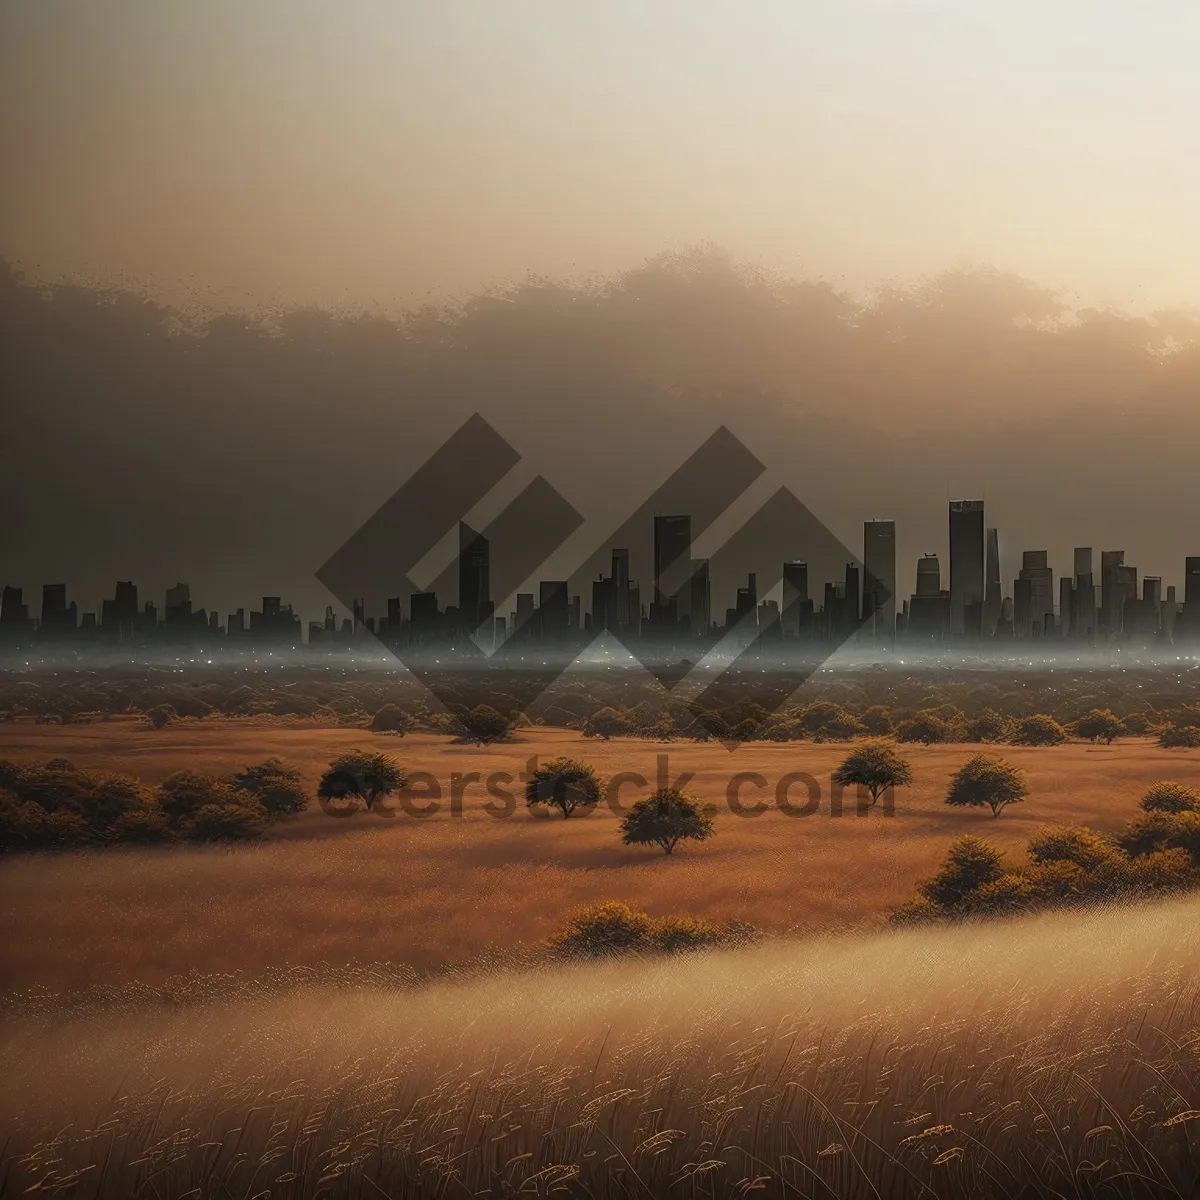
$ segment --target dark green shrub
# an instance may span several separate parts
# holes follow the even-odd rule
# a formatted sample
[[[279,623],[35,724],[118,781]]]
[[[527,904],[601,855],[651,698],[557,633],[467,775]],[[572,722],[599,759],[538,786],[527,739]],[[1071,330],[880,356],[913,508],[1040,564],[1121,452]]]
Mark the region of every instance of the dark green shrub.
[[[389,755],[356,749],[346,752],[333,759],[319,781],[317,794],[320,799],[335,807],[350,810],[361,802],[371,811],[380,798],[404,787],[407,781],[406,773]]]
[[[1035,864],[1047,864],[1055,862],[1066,862],[1076,864],[1085,871],[1092,871],[1103,861],[1118,850],[1112,839],[1088,827],[1059,825],[1043,827],[1029,842],[1029,856]]]
[[[967,724],[966,741],[980,743],[1000,743],[1009,740],[1014,730],[1014,724],[1011,719],[994,709],[989,708]]]
[[[1200,790],[1173,782],[1161,781],[1153,784],[1143,796],[1140,802],[1141,808],[1148,812],[1156,811],[1170,813],[1193,812],[1200,811]]]
[[[949,740],[950,727],[942,717],[932,710],[919,712],[913,717],[900,723],[895,734],[900,742],[931,744],[943,743]]]
[[[369,727],[372,731],[396,733],[402,736],[408,731],[410,723],[408,715],[396,704],[388,703],[379,708],[373,716]]]
[[[1016,724],[1010,738],[1011,744],[1025,746],[1047,746],[1063,744],[1067,739],[1067,732],[1054,718],[1046,714],[1035,714],[1020,719]]]
[[[952,911],[960,908],[974,892],[986,885],[995,882],[1004,874],[1002,852],[985,839],[967,835],[959,838],[951,845],[944,862],[934,877],[920,886],[919,894],[943,911]]]
[[[309,797],[302,784],[300,772],[283,764],[280,760],[273,758],[253,766],[248,766],[234,777],[235,785],[253,795],[266,812],[269,818],[278,818],[297,814],[308,806]]]
[[[578,809],[589,810],[599,802],[601,791],[600,780],[591,766],[579,760],[561,757],[538,766],[527,781],[525,795],[527,806],[540,806],[557,807],[565,819]]]
[[[113,841],[148,844],[169,840],[171,836],[171,828],[169,818],[154,806],[125,810],[113,821],[106,831],[109,838]]]
[[[982,755],[976,755],[967,761],[953,776],[946,803],[952,806],[989,807],[997,818],[1006,806],[1023,801],[1029,793],[1022,770],[1003,760]]]
[[[261,837],[267,827],[267,815],[261,806],[254,803],[225,802],[203,805],[190,822],[192,835],[199,841],[217,841],[248,840]]]
[[[1084,740],[1109,744],[1126,730],[1125,724],[1109,709],[1093,708],[1090,712],[1072,724],[1071,731],[1075,736]]]
[[[622,842],[627,845],[656,845],[668,855],[672,854],[678,843],[684,840],[703,841],[712,837],[714,833],[712,814],[700,801],[676,788],[662,788],[650,796],[636,801],[621,822]]]
[[[557,953],[567,956],[605,956],[637,950],[647,950],[653,948],[654,924],[648,915],[618,901],[609,901],[587,906],[571,915],[560,930],[547,939],[547,944]]]
[[[910,764],[898,752],[891,743],[884,741],[872,741],[864,744],[851,752],[833,774],[833,781],[843,786],[863,786],[870,792],[872,804],[876,804],[881,793],[889,789],[911,785],[913,779]]]
[[[588,717],[584,725],[583,732],[585,737],[599,737],[606,741],[628,731],[628,723],[626,717],[617,709],[610,707],[604,707],[593,713]]]
[[[1200,728],[1194,727],[1185,727],[1172,725],[1165,727],[1159,732],[1158,743],[1162,748],[1173,749],[1179,749],[1200,748]]]
[[[159,808],[174,822],[192,818],[203,806],[224,803],[228,798],[229,784],[213,776],[189,770],[182,770],[171,774],[159,787],[157,800]]]

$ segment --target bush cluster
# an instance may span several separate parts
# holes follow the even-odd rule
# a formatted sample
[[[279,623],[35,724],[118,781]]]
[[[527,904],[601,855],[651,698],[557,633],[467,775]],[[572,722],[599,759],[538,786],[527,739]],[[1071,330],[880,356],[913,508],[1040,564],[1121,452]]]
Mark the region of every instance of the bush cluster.
[[[1184,890],[1200,886],[1200,791],[1177,784],[1157,783],[1141,799],[1142,813],[1113,837],[1084,826],[1047,826],[1029,841],[1026,864],[1007,864],[1001,850],[986,839],[966,835],[954,841],[938,871],[918,887],[916,896],[891,914],[894,923],[903,924],[1017,912],[1110,898]]]
[[[587,906],[572,914],[558,931],[548,938],[546,944],[555,954],[567,958],[600,958],[632,953],[650,954],[679,952],[747,944],[756,938],[758,932],[746,922],[733,921],[720,925],[685,915],[673,915],[655,918],[621,901],[608,901]]]
[[[273,758],[226,779],[187,770],[174,773],[156,790],[129,775],[84,772],[65,759],[55,759],[42,766],[22,766],[0,761],[0,852],[121,843],[150,843],[181,839],[208,841],[252,839],[261,836],[270,821],[301,812],[309,801],[297,772]]]

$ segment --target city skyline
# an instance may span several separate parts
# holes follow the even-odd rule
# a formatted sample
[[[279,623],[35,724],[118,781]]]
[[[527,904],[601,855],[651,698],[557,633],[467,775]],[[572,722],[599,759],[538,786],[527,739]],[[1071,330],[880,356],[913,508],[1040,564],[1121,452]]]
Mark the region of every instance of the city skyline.
[[[861,557],[847,561],[842,579],[811,579],[808,560],[797,558],[778,563],[778,580],[759,592],[758,571],[741,580],[721,579],[718,600],[732,596],[731,605],[715,604],[709,558],[693,558],[691,514],[655,514],[650,578],[645,588],[631,573],[628,547],[612,547],[610,569],[591,581],[590,594],[572,593],[567,579],[535,579],[534,590],[516,591],[513,607],[501,613],[491,592],[490,541],[464,521],[458,522],[457,597],[419,591],[386,600],[386,612],[368,612],[366,599],[356,599],[341,621],[329,605],[322,620],[305,620],[278,596],[264,596],[260,610],[235,609],[223,620],[216,610],[194,609],[189,583],[167,588],[161,618],[153,601],[139,607],[137,584],[122,580],[97,611],[81,611],[63,583],[43,583],[40,616],[33,617],[22,586],[5,585],[0,603],[0,644],[8,646],[89,636],[130,643],[211,638],[237,643],[329,644],[367,633],[397,644],[464,644],[469,637],[488,654],[509,640],[556,641],[608,631],[666,642],[713,641],[737,629],[759,638],[778,636],[840,642],[857,634],[877,643],[975,641],[1004,637],[1022,640],[1057,636],[1078,641],[1200,639],[1200,554],[1185,556],[1181,580],[1174,584],[1125,562],[1125,550],[1100,549],[1098,574],[1094,547],[1075,547],[1070,572],[1057,574],[1045,549],[1022,550],[1020,570],[1006,588],[999,567],[999,528],[987,525],[984,500],[951,500],[948,506],[950,552],[946,564],[936,552],[917,560],[915,589],[907,599],[897,593],[896,522],[879,518],[864,521]]]

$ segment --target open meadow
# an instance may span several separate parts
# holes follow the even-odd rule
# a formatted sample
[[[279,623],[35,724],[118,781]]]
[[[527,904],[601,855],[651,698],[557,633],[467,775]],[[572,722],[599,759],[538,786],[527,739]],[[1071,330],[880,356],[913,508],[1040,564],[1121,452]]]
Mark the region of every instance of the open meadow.
[[[262,843],[234,846],[137,847],[16,856],[0,861],[0,890],[8,920],[4,968],[6,990],[72,991],[94,985],[151,984],[191,971],[256,973],[274,967],[386,962],[425,971],[540,941],[580,905],[621,899],[656,916],[677,913],[723,922],[742,919],[769,934],[800,934],[881,925],[963,832],[982,833],[1018,857],[1039,825],[1066,821],[1114,831],[1129,821],[1146,786],[1159,778],[1200,785],[1200,751],[1163,751],[1145,739],[1122,739],[1111,746],[1002,747],[1003,756],[1027,771],[1031,797],[994,820],[987,811],[950,809],[944,803],[949,777],[979,746],[907,746],[915,783],[896,793],[894,816],[877,809],[859,817],[849,791],[840,818],[831,816],[830,775],[848,749],[836,744],[749,742],[732,753],[715,743],[585,739],[572,730],[526,729],[509,742],[476,748],[423,732],[402,738],[360,730],[247,719],[207,718],[153,730],[142,721],[116,719],[89,725],[0,724],[0,757],[27,764],[64,756],[83,769],[126,771],[154,785],[179,768],[224,774],[274,755],[297,767],[311,790],[331,757],[352,746],[386,750],[408,770],[429,772],[441,790],[440,810],[431,815],[329,817],[318,807],[272,827]],[[504,771],[516,777],[533,755],[582,757],[607,778],[626,770],[653,782],[662,755],[671,779],[692,772],[687,788],[719,806],[714,839],[670,856],[620,844],[617,816],[607,807],[570,819],[531,816],[514,782],[512,805],[490,798],[480,781],[464,786],[459,806],[452,803],[452,775]],[[775,805],[775,784],[794,771],[810,773],[822,788],[816,812],[789,817]],[[747,783],[741,792],[745,816],[727,810],[727,781],[736,773],[759,773],[767,786]],[[789,796],[796,807],[809,799],[800,783]],[[646,791],[632,785],[619,794],[625,804]],[[487,804],[513,810],[507,818],[489,815]]]
[[[132,1004],[66,1018],[45,1008],[0,1021],[0,1073],[6,1081],[0,1173],[5,1190],[91,1197],[440,1197],[465,1196],[684,1197],[787,1196],[848,1200],[891,1198],[1191,1197],[1200,1173],[1200,989],[1200,901],[1190,898],[1123,910],[1052,913],[1005,922],[770,943],[750,949],[548,968],[410,988],[386,988],[355,972],[317,986],[239,996],[238,1003]]]

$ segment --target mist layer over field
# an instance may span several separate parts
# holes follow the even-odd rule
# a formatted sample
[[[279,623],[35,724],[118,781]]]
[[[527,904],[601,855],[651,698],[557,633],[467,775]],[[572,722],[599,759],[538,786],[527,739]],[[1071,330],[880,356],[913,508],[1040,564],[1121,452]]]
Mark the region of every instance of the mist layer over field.
[[[6,1152],[9,1186],[51,1185],[81,1172],[75,1195],[456,1195],[727,1196],[760,1185],[766,1195],[838,1196],[1183,1195],[1196,1175],[1200,1110],[1200,900],[821,942],[785,942],[737,952],[514,973],[411,990],[379,988],[348,972],[339,986],[267,992],[246,1002],[167,1009],[151,1006],[58,1021],[52,1009],[9,1016],[3,1029],[4,1116],[15,1135]]]

